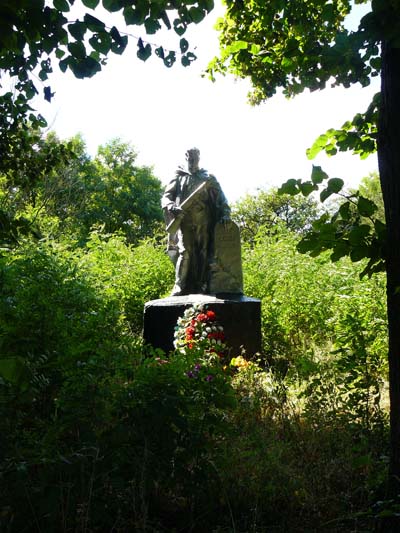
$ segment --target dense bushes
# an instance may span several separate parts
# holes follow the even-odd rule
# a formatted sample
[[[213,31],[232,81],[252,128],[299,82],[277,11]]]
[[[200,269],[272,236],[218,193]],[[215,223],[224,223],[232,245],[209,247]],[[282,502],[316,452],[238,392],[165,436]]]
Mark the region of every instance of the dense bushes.
[[[246,295],[262,298],[263,353],[228,360],[206,359],[200,348],[182,354],[153,353],[142,346],[140,337],[144,301],[166,295],[173,283],[173,267],[157,241],[147,240],[132,248],[121,236],[92,231],[86,246],[77,247],[70,236],[61,241],[24,242],[0,258],[1,291],[0,314],[1,341],[0,529],[7,531],[233,531],[304,531],[328,529],[335,531],[371,530],[377,512],[370,505],[384,477],[387,453],[386,416],[384,408],[386,371],[386,325],[383,278],[359,279],[357,268],[347,260],[332,264],[326,256],[313,259],[295,252],[296,235],[279,226],[272,232],[263,227],[242,250]]]

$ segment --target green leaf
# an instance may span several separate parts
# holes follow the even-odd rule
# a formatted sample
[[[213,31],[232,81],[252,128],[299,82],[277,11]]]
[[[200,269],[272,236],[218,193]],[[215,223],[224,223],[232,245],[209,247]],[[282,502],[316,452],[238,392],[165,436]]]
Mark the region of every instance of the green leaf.
[[[58,10],[62,12],[66,12],[70,11],[70,6],[67,0],[54,0],[53,3],[55,8]]]
[[[147,18],[144,22],[144,24],[146,31],[147,34],[153,34],[157,32],[161,27],[160,23],[158,21],[151,18]]]
[[[379,220],[375,220],[374,225],[375,230],[378,236],[378,238],[384,240],[386,237],[386,224]]]
[[[328,189],[323,189],[320,194],[320,200],[322,203],[333,194],[333,191],[332,191],[327,188]]]
[[[314,233],[311,233],[306,236],[300,240],[296,247],[299,253],[307,253],[312,251],[319,253],[322,251],[320,242],[318,234]]]
[[[89,14],[86,13],[84,17],[84,21],[86,24],[89,30],[93,32],[104,30],[105,26],[103,22]]]
[[[89,56],[82,59],[69,58],[70,60],[68,64],[75,76],[79,79],[88,78],[86,77],[91,77],[101,70],[101,66],[98,61],[97,61],[92,57]]]
[[[186,67],[188,66],[197,58],[196,55],[191,52],[186,53],[188,54],[182,56],[181,61],[182,65]]]
[[[89,8],[94,9],[96,8],[99,3],[99,0],[81,0],[84,5]]]
[[[361,244],[365,242],[365,238],[370,234],[371,227],[370,226],[365,224],[360,224],[362,225],[354,226],[352,228],[348,234],[348,239],[350,243],[354,246],[360,245]]]
[[[68,30],[71,35],[77,40],[79,41],[83,40],[87,27],[85,23],[81,21],[75,21],[77,22],[68,25]]]
[[[312,183],[317,184],[319,184],[326,179],[328,179],[329,176],[324,172],[320,166],[315,166],[314,164],[312,170],[311,179]]]
[[[350,220],[351,216],[351,206],[350,202],[347,201],[340,206],[338,211],[342,219],[346,221]]]
[[[164,59],[165,56],[163,47],[161,46],[155,49],[155,54],[162,59]]]
[[[214,0],[201,0],[203,1],[199,1],[199,5],[205,9],[209,12],[214,9]]]
[[[126,36],[121,36],[117,28],[115,26],[111,28],[110,33],[111,38],[112,37],[113,41],[111,47],[112,52],[118,54],[122,54],[126,47],[128,43],[128,37]]]
[[[281,65],[282,69],[286,72],[290,72],[293,68],[294,67],[294,63],[293,60],[287,57],[284,57],[282,60]]]
[[[197,24],[202,21],[206,14],[206,12],[202,9],[194,6],[189,9],[189,14],[193,22]]]
[[[372,201],[364,197],[360,196],[358,199],[357,207],[358,211],[361,216],[369,217],[373,215],[377,210],[378,208],[376,204]]]
[[[185,67],[190,66],[190,61],[185,55],[181,57],[181,64]]]
[[[312,192],[318,189],[318,187],[311,182],[310,181],[302,182],[300,181],[298,184],[299,187],[301,192],[305,197],[309,196]]]
[[[298,194],[300,191],[297,180],[293,179],[289,179],[289,180],[282,184],[278,189],[278,194],[288,194],[293,196]]]
[[[350,253],[350,258],[352,262],[357,262],[367,257],[368,257],[368,247],[366,246],[359,246],[357,247],[352,249]]]
[[[135,6],[135,8],[130,6],[126,6],[123,11],[124,18],[127,25],[140,25],[144,23],[148,11],[144,9],[140,9],[140,6]]]
[[[44,97],[46,101],[51,102],[51,100],[55,94],[56,93],[51,91],[51,87],[47,86],[43,88],[44,96]]]
[[[328,180],[328,190],[334,193],[338,193],[342,189],[344,185],[344,181],[340,178],[332,178]]]
[[[160,17],[164,23],[167,28],[167,29],[171,29],[171,24],[168,15],[166,11],[163,11],[160,16]]]
[[[180,41],[180,49],[182,54],[183,54],[187,51],[189,47],[189,43],[188,42],[185,38],[181,38]]]
[[[107,32],[103,32],[99,33],[96,33],[88,40],[93,49],[105,55],[110,51],[112,42],[111,43],[111,38]]]
[[[122,0],[102,0],[103,6],[107,11],[111,12],[115,12],[119,10],[123,7],[124,7],[124,1]]]
[[[337,261],[343,257],[349,255],[351,249],[348,243],[342,240],[338,241],[334,244],[333,251],[330,257],[333,262]]]
[[[175,32],[180,36],[184,34],[186,30],[187,26],[185,22],[184,21],[180,19],[176,19],[173,23],[174,29]]]
[[[82,59],[86,57],[86,50],[84,44],[81,42],[76,41],[68,44],[68,49],[73,57],[78,59]]]
[[[249,43],[245,41],[239,41],[235,41],[235,42],[229,46],[229,53],[233,54],[241,50],[246,49],[249,47]]]
[[[148,44],[144,45],[142,40],[140,37],[138,40],[138,46],[137,57],[143,61],[145,61],[150,57],[152,53],[152,49],[150,44]]]
[[[174,51],[170,51],[163,61],[165,66],[169,68],[175,63],[176,59],[176,55]]]
[[[62,72],[65,73],[70,63],[71,57],[67,57],[59,62],[59,67]]]

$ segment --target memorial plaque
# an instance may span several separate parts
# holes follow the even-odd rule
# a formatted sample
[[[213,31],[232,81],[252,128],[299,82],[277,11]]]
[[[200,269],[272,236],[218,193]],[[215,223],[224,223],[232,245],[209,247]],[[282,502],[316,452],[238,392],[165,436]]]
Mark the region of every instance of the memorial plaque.
[[[210,266],[210,273],[209,290],[210,294],[230,293],[243,294],[243,279],[241,257],[240,235],[238,226],[232,221],[228,221],[216,224],[214,235],[214,255],[213,260]]]

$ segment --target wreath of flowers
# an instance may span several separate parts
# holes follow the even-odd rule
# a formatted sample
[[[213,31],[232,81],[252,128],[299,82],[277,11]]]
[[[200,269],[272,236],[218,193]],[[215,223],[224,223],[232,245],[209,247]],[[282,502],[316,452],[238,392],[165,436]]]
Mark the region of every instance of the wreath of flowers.
[[[211,310],[207,310],[203,305],[199,304],[193,306],[185,311],[183,317],[178,319],[174,337],[175,337],[174,344],[175,348],[182,353],[186,353],[187,350],[202,349],[205,354],[210,356],[215,355],[222,359],[226,355],[227,349],[225,342],[224,328],[217,322],[215,312]]]

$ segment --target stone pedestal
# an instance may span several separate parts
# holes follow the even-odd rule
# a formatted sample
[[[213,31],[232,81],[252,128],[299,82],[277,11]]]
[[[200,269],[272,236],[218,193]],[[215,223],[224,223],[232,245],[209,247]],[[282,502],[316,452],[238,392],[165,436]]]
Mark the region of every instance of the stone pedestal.
[[[230,294],[214,296],[197,294],[184,296],[176,296],[150,301],[145,304],[144,315],[144,329],[143,336],[146,343],[150,344],[155,348],[160,348],[166,352],[173,351],[174,331],[178,318],[182,316],[185,310],[195,304],[207,305],[207,309],[213,310],[216,314],[218,322],[224,327],[227,345],[231,348],[231,356],[240,355],[242,346],[249,356],[261,351],[261,304],[260,300],[239,295]]]

